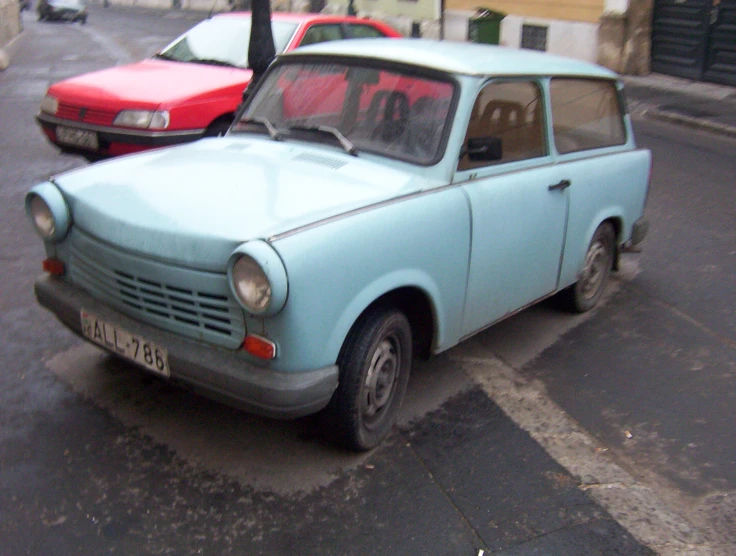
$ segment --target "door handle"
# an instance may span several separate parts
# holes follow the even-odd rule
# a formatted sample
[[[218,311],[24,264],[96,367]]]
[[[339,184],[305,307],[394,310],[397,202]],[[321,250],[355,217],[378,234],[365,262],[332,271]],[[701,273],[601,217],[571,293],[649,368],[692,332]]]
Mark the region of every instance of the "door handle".
[[[548,190],[551,191],[555,191],[559,190],[561,191],[571,186],[571,181],[569,180],[561,180],[559,183],[551,185],[548,186]]]

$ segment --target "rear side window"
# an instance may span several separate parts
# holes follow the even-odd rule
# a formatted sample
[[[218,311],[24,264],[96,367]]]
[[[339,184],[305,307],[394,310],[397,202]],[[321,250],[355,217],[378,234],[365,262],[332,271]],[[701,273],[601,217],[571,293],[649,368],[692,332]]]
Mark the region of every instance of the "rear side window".
[[[306,32],[299,46],[303,46],[342,39],[342,32],[340,24],[318,24],[310,27]]]
[[[382,37],[385,35],[374,27],[366,24],[348,24],[345,29],[346,33],[346,38],[352,39],[353,38],[375,38]]]
[[[558,152],[562,154],[624,144],[626,140],[626,135],[620,99],[614,82],[606,80],[562,78],[552,78],[550,87],[554,140]]]

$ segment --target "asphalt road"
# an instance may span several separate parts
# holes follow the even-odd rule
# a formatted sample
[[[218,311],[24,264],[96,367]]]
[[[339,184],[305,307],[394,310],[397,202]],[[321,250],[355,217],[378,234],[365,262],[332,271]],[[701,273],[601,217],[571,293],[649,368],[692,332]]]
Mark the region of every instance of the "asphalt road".
[[[35,304],[31,288],[44,254],[23,213],[23,195],[32,185],[57,172],[87,164],[83,159],[58,154],[45,140],[32,119],[50,81],[148,56],[206,14],[92,7],[87,26],[39,23],[28,12],[10,69],[0,74],[0,441],[0,544],[3,554],[477,554],[479,549],[500,554],[648,554],[652,548],[661,553],[728,554],[736,553],[736,413],[734,377],[736,370],[736,247],[733,141],[658,123],[636,121],[638,143],[653,150],[655,163],[648,209],[653,228],[642,255],[627,255],[601,310],[573,318],[547,302],[506,321],[432,361],[415,366],[399,427],[384,446],[366,455],[347,454],[320,442],[307,421],[275,422],[246,415],[156,381],[80,342]]]

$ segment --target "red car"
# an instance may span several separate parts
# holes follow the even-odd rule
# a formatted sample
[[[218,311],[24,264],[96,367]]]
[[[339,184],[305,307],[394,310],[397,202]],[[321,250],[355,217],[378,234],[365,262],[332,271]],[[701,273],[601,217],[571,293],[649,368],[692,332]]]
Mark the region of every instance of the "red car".
[[[65,152],[75,152],[91,159],[119,155],[192,141],[205,136],[218,136],[227,130],[242,99],[243,92],[253,73],[247,66],[251,19],[250,13],[221,14],[201,22],[153,57],[134,64],[114,67],[64,80],[49,87],[36,119],[49,140]],[[272,30],[277,53],[289,51],[299,46],[344,38],[399,37],[400,33],[382,22],[364,18],[315,14],[273,13]]]

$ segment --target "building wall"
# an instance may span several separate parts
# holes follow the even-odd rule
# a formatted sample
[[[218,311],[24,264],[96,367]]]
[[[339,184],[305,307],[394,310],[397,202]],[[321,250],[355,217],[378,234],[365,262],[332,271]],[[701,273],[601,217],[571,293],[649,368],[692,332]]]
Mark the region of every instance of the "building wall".
[[[467,11],[474,12],[477,7],[483,7],[510,15],[539,18],[550,20],[558,20],[597,23],[604,10],[605,0],[446,0],[446,9],[456,11]]]
[[[18,0],[0,0],[0,49],[8,44],[13,38],[19,34],[21,30],[18,9]]]

